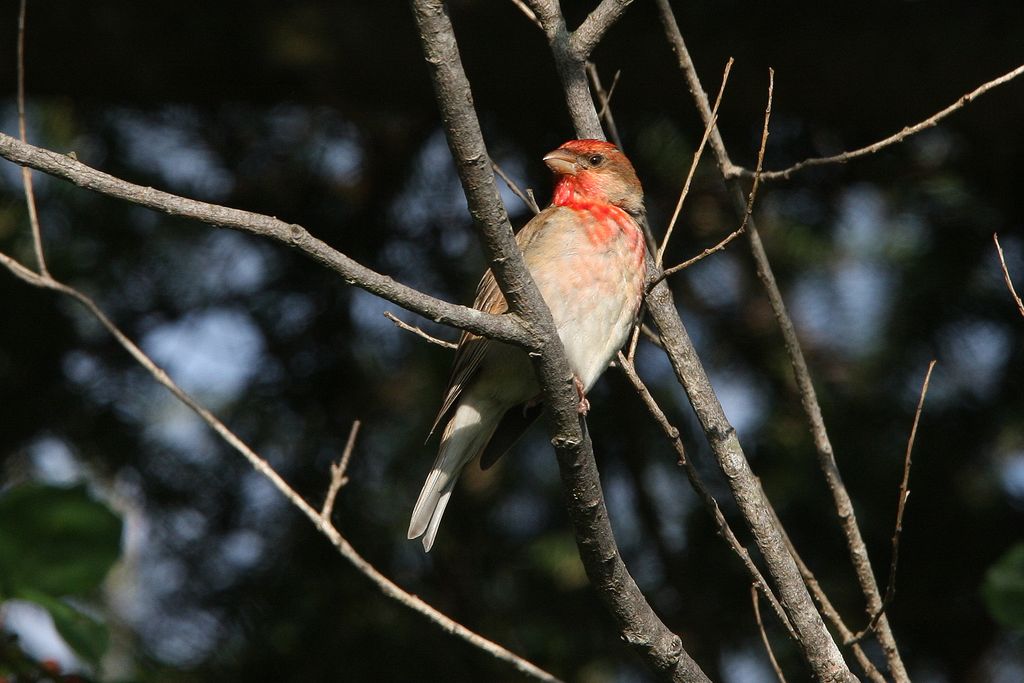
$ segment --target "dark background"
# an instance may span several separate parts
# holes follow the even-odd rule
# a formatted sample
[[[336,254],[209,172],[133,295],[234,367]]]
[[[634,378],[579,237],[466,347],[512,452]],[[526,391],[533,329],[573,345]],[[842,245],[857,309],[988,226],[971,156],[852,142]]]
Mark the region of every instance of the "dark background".
[[[892,624],[913,678],[923,681],[1015,681],[1024,677],[1021,635],[995,623],[980,594],[986,572],[1024,530],[1024,325],[1003,283],[991,237],[998,230],[1016,281],[1024,284],[1024,229],[1020,216],[1024,128],[1024,81],[1002,87],[905,144],[844,166],[813,169],[762,188],[755,214],[806,351],[830,434],[880,580],[884,582],[905,444],[927,362],[939,359],[918,436]],[[638,681],[651,677],[621,641],[583,576],[561,500],[555,463],[540,427],[494,470],[464,474],[432,554],[405,540],[405,524],[437,444],[422,445],[446,379],[451,354],[397,329],[381,315],[387,309],[449,340],[456,336],[344,284],[337,276],[280,245],[129,206],[35,174],[45,244],[53,274],[91,294],[129,335],[318,505],[353,418],[364,426],[335,517],[340,528],[379,569],[456,619],[571,681]],[[450,300],[468,302],[484,265],[446,147],[409,9],[403,2],[56,2],[30,3],[26,51],[30,140],[131,181],[300,223],[339,250],[396,279]],[[382,596],[252,470],[154,382],[77,306],[0,273],[0,476],[4,483],[85,481],[126,519],[122,562],[95,603],[111,628],[112,642],[99,678],[117,680],[516,680],[509,670]],[[1024,9],[1019,2],[918,2],[844,4],[707,2],[675,3],[679,21],[707,90],[716,90],[727,57],[737,59],[719,120],[734,161],[753,166],[771,66],[777,70],[768,169],[866,144],[920,120],[1024,61]],[[772,680],[751,612],[747,577],[686,483],[671,451],[622,377],[613,369],[593,392],[590,423],[615,530],[628,566],[655,607],[713,679],[738,682]],[[742,240],[673,279],[681,311],[750,459],[803,554],[855,631],[866,619],[773,318]],[[457,2],[450,7],[491,154],[546,203],[550,180],[539,158],[573,134],[545,40],[510,2]],[[702,130],[652,5],[637,1],[593,55],[606,84],[621,69],[612,107],[644,186],[653,227],[662,233]],[[665,263],[674,264],[713,244],[738,225],[710,159],[700,169]],[[682,394],[658,350],[643,343],[638,364],[737,528],[742,527]],[[0,167],[0,250],[33,263],[18,168]],[[16,2],[2,1],[0,17],[0,124],[15,135]],[[6,623],[33,658],[57,657],[40,632],[10,611]],[[770,635],[793,681],[808,675],[777,625],[767,616]],[[564,2],[572,26],[594,3]],[[511,194],[507,204],[518,227],[529,215]]]

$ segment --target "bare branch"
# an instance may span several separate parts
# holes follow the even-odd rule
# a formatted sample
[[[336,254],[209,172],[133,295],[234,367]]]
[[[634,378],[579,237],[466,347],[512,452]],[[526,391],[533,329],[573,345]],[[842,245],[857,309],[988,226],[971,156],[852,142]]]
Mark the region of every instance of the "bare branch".
[[[799,635],[804,652],[815,673],[824,680],[849,680],[851,675],[838,649],[817,613],[792,557],[784,550],[778,530],[773,527],[765,511],[768,506],[763,491],[750,470],[734,430],[728,422],[680,320],[667,285],[662,281],[649,293],[646,304],[660,330],[665,347],[677,376],[687,393],[747,522],[766,561],[772,578],[779,590],[779,598]],[[587,89],[582,66],[573,62],[565,47],[564,19],[551,2],[533,0],[531,4],[544,25],[562,81],[568,106],[578,137],[600,137],[601,131],[596,109]],[[657,276],[651,267],[649,277]]]
[[[521,0],[510,0],[527,18],[539,28],[543,31],[543,26],[534,11]]]
[[[192,218],[212,225],[230,228],[273,239],[298,249],[318,262],[340,274],[345,281],[437,322],[529,348],[534,346],[533,335],[527,331],[515,315],[494,316],[475,309],[446,302],[399,283],[362,265],[313,236],[300,225],[288,223],[273,217],[185,198],[148,187],[139,186],[94,169],[69,156],[27,144],[0,132],[0,156],[20,165],[27,166],[70,181],[88,190],[174,215]]]
[[[840,475],[807,365],[794,326],[783,301],[754,220],[750,216],[747,226],[747,236],[757,268],[757,274],[764,287],[781,330],[800,393],[802,406],[810,425],[819,462],[832,496],[859,584],[867,602],[866,611],[871,616],[881,607],[881,595],[856,518],[852,502]],[[668,0],[656,0],[669,43],[676,53],[682,72],[705,124],[713,119],[710,106]],[[710,142],[721,172],[729,181],[733,201],[738,211],[746,213],[746,204],[738,179],[733,172],[736,167],[730,159],[717,126],[712,132]],[[879,621],[878,635],[892,674],[897,683],[907,683],[909,679],[887,619],[884,614]]]
[[[18,19],[17,60],[17,103],[19,134],[20,139],[23,143],[27,143],[26,109],[25,98],[25,71],[24,58],[26,11],[26,0],[21,0]],[[44,275],[48,275],[44,254],[31,174],[30,168],[22,167],[21,172],[34,249],[39,272]]]
[[[657,268],[661,268],[664,254],[681,211],[684,201],[688,194],[691,184],[704,149],[717,120],[718,110],[722,100],[734,60],[731,56],[725,65],[721,83],[712,111],[712,115],[706,124],[702,138],[695,152],[681,191],[661,244],[657,250],[655,262]]]
[[[715,523],[720,535],[742,561],[753,581],[753,585],[766,596],[780,622],[795,640],[797,635],[777,598],[751,557],[749,553],[736,536],[713,496],[704,484],[696,467],[690,459],[686,458],[684,449],[678,429],[671,424],[643,381],[637,374],[634,364],[620,351],[617,358],[617,364],[635,389],[647,408],[648,412],[659,425],[676,452],[679,464],[683,466],[691,485],[698,494]]]
[[[888,581],[881,608],[873,615],[864,629],[853,636],[853,641],[858,641],[874,629],[879,619],[891,603],[895,595],[896,575],[899,553],[899,547],[905,506],[910,493],[908,487],[912,452],[932,372],[937,362],[934,358],[929,364],[923,382],[905,454],[903,476],[900,486],[896,521],[893,535],[891,540],[892,546],[891,558]]]
[[[659,280],[683,269],[722,249],[736,237],[744,231],[752,215],[752,210],[758,189],[769,130],[769,124],[773,97],[774,79],[774,70],[769,67],[769,79],[768,98],[753,184],[748,197],[741,225],[732,233],[712,248],[706,249],[700,254],[662,273]],[[709,126],[705,129],[705,136],[701,146],[706,140],[717,117],[717,109],[722,96],[722,89],[720,89],[712,114]],[[669,231],[675,221],[684,196],[680,196],[680,201],[669,227]],[[667,233],[662,249],[667,245],[669,234]],[[687,182],[687,188],[689,184],[689,176]],[[722,87],[724,90],[724,78]]]
[[[763,624],[760,612],[758,588],[757,584],[752,584],[750,588],[751,598],[755,619],[759,629],[761,638],[770,661],[777,678],[780,683],[786,683],[786,679],[781,669],[775,656]]]
[[[616,71],[612,84],[607,92],[604,89],[596,65],[588,60],[586,64],[586,69],[601,107],[598,117],[602,120],[612,142],[621,150],[623,146],[610,106],[611,97],[620,77],[621,71]]]
[[[54,290],[75,299],[84,306],[135,360],[180,401],[199,416],[217,435],[237,451],[284,496],[308,518],[350,564],[373,582],[384,595],[423,615],[444,630],[457,636],[474,646],[511,665],[515,670],[535,680],[556,683],[558,679],[526,660],[472,631],[434,608],[419,598],[403,590],[380,572],[355,551],[344,536],[335,528],[328,517],[323,516],[310,506],[274,469],[208,410],[182,389],[109,319],[90,297],[49,277],[34,273],[5,254],[0,253],[0,263],[15,275],[33,286]],[[354,439],[354,428],[349,440]]]
[[[579,27],[570,36],[570,48],[573,54],[580,60],[586,60],[603,37],[606,32],[623,14],[633,0],[602,0],[599,6],[593,10]]]
[[[427,333],[420,328],[404,322],[389,311],[385,311],[383,315],[401,329],[414,333],[429,342],[448,349],[455,349],[459,346],[457,343],[446,341],[433,336]]]
[[[781,170],[764,172],[761,177],[766,181],[790,178],[793,173],[808,167],[832,164],[843,164],[854,159],[875,153],[887,147],[897,144],[922,131],[935,126],[942,120],[982,95],[997,87],[1009,82],[1024,73],[1024,64],[1001,76],[985,83],[959,98],[952,104],[928,118],[913,125],[905,127],[899,132],[864,147],[831,156],[807,159]],[[731,167],[730,177],[745,175],[750,176],[750,171],[739,167]]]
[[[333,512],[334,503],[339,490],[348,483],[349,479],[345,474],[354,449],[355,442],[362,422],[357,419],[353,423],[342,455],[338,463],[332,463],[330,468],[331,478],[328,490],[320,512],[320,517],[325,520],[330,520]]]
[[[714,246],[706,249],[695,256],[677,265],[667,269],[662,272],[651,286],[655,285],[662,280],[691,266],[709,256],[722,250],[745,230],[745,223],[738,228]]]
[[[535,214],[539,213],[540,209],[536,202],[535,198],[530,194],[526,194],[496,162],[492,160],[491,162],[493,169],[515,195],[524,202],[529,209]]]
[[[843,643],[849,645],[865,675],[875,683],[887,683],[886,680],[866,655],[859,643],[853,642],[853,634],[825,593],[813,573],[803,560],[785,530],[774,509],[770,511],[774,522],[782,531],[783,539],[788,550],[795,559],[803,580],[821,609],[822,614],[826,617],[833,626]]]
[[[531,354],[545,399],[544,404],[580,557],[592,585],[618,625],[621,637],[644,656],[650,666],[677,681],[708,681],[705,675],[685,651],[680,638],[669,630],[653,611],[623,563],[611,529],[588,432],[577,411],[578,399],[569,367],[549,312],[524,264],[512,236],[496,187],[451,23],[441,0],[413,0],[412,4],[446,132],[471,211],[484,238],[499,286],[512,306],[513,294],[525,321],[538,331],[542,348]],[[543,22],[551,19],[550,8],[538,2],[533,7]]]
[[[1017,293],[1015,289],[1005,261],[1004,253],[998,240],[998,235],[993,232],[993,239],[996,247],[1002,270],[1005,283],[1014,300],[1021,315],[1024,316],[1024,303],[1021,298]]]

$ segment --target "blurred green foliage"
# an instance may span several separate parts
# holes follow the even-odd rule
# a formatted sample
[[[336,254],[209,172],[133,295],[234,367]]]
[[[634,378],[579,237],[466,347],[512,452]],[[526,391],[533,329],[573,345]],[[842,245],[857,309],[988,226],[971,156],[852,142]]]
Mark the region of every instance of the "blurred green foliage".
[[[108,507],[91,497],[83,484],[67,488],[35,484],[23,484],[4,491],[0,498],[0,600],[19,599],[37,604],[49,613],[58,632],[80,657],[94,666],[98,664],[109,642],[106,625],[66,600],[72,598],[88,600],[96,598],[102,582],[121,553],[122,520]]]

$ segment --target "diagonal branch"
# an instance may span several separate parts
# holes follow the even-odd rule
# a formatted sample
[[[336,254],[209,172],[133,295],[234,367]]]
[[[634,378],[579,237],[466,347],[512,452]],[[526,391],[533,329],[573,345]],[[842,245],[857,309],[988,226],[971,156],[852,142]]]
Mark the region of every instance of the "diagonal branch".
[[[1007,266],[1002,248],[999,242],[997,233],[993,233],[993,238],[997,251],[1005,283],[1011,295],[1015,302],[1019,312],[1024,316],[1024,303],[1021,298],[1017,293],[1015,289]]]
[[[660,269],[663,263],[663,257],[686,198],[688,195],[693,178],[709,137],[715,125],[722,100],[734,60],[730,57],[725,66],[723,72],[721,84],[712,109],[712,116],[706,125],[700,142],[694,155],[678,199],[661,243],[656,254],[655,261],[656,267]],[[767,120],[765,128],[767,129]]]
[[[881,608],[873,615],[864,629],[852,637],[854,641],[858,641],[875,628],[878,621],[892,601],[895,595],[896,585],[896,575],[899,557],[900,540],[902,532],[905,507],[910,492],[908,486],[913,448],[932,372],[937,362],[934,358],[929,364],[923,382],[905,454],[903,476],[899,489],[899,494],[896,521],[891,542],[891,558],[887,585]]]
[[[578,402],[571,372],[548,310],[523,262],[512,235],[497,189],[450,20],[442,0],[412,0],[412,6],[447,136],[472,213],[484,239],[499,286],[511,304],[513,294],[527,325],[537,330],[541,347],[531,354],[542,391],[551,442],[555,448],[566,499],[582,563],[595,590],[616,621],[621,637],[645,658],[650,667],[674,681],[707,681],[706,676],[683,648],[681,641],[655,614],[622,561],[608,517],[588,431],[576,408]]]
[[[467,628],[400,587],[382,574],[357,552],[331,522],[329,515],[318,512],[310,505],[260,456],[213,414],[186,392],[113,323],[91,298],[78,290],[57,281],[47,275],[36,274],[7,255],[0,252],[0,263],[14,275],[33,286],[52,290],[77,300],[155,380],[165,387],[180,401],[196,414],[225,442],[238,452],[286,498],[307,517],[349,563],[370,580],[386,596],[421,614],[444,630],[455,635],[496,658],[509,664],[517,671],[533,679],[550,683],[558,683],[558,679],[524,659]]]
[[[611,26],[621,17],[633,0],[602,0],[599,6],[593,10],[583,22],[570,36],[569,45],[571,52],[581,60],[586,60]]]
[[[844,164],[852,160],[875,153],[887,147],[897,144],[922,131],[935,126],[942,120],[984,94],[1024,74],[1024,65],[1021,65],[1003,75],[985,83],[960,97],[952,104],[928,118],[913,125],[905,127],[900,131],[881,140],[863,147],[832,156],[806,159],[784,169],[762,173],[762,179],[766,181],[782,179],[789,179],[792,174],[804,168],[832,164]],[[751,171],[732,165],[727,177],[752,176]]]
[[[758,232],[755,221],[751,218],[748,222],[747,234],[759,277],[765,289],[777,321],[780,327],[801,395],[801,403],[811,428],[820,466],[824,473],[837,511],[860,588],[866,599],[868,615],[873,615],[881,606],[881,596],[857,522],[852,502],[841,478],[806,362],[791,319],[787,311]],[[711,121],[711,108],[668,1],[656,0],[668,40],[675,52],[691,93],[705,122]],[[715,127],[711,141],[721,172],[729,181],[733,201],[738,211],[746,210],[742,189],[731,171],[736,168],[730,159],[719,131]],[[878,635],[892,674],[898,683],[903,683],[909,680],[887,619],[883,614],[878,624]]]
[[[659,329],[672,366],[693,407],[766,563],[781,602],[798,634],[801,647],[816,676],[824,681],[852,681],[852,675],[816,610],[792,557],[785,549],[780,531],[771,522],[768,502],[744,455],[735,431],[726,418],[680,319],[667,284],[661,281],[650,292],[645,303]],[[603,137],[593,100],[575,88],[575,70],[577,66],[586,86],[582,66],[565,60],[564,18],[551,3],[534,0],[533,7],[545,28],[562,79],[567,103],[578,137]],[[649,282],[658,276],[653,267],[649,267]]]
[[[677,428],[671,424],[645,384],[638,375],[634,364],[620,351],[618,357],[618,365],[639,395],[652,417],[659,425],[677,453],[679,462],[684,468],[691,485],[698,494],[715,523],[719,533],[733,551],[741,560],[753,580],[752,586],[766,596],[781,624],[785,626],[791,636],[796,639],[797,635],[777,598],[746,549],[739,541],[710,491],[706,487],[694,463],[687,457]]]
[[[434,298],[364,266],[313,236],[300,225],[288,223],[273,217],[186,198],[128,182],[88,166],[69,156],[27,144],[0,132],[0,156],[20,165],[33,168],[70,181],[88,190],[174,215],[195,219],[216,226],[225,227],[276,240],[297,249],[341,275],[345,281],[437,322],[453,326],[521,346],[533,347],[533,337],[513,315],[497,316]]]
[[[19,136],[22,143],[27,143],[26,109],[25,98],[25,68],[24,64],[25,28],[27,8],[27,0],[21,0],[18,19],[17,60],[17,105]],[[49,274],[47,269],[42,242],[40,225],[37,212],[31,173],[30,168],[22,167],[21,172],[34,249],[39,273],[45,276]]]

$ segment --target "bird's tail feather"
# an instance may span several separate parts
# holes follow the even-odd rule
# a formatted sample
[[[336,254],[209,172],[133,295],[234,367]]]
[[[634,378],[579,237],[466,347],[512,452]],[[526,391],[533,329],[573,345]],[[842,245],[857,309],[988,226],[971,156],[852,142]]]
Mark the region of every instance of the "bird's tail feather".
[[[431,549],[447,504],[462,468],[480,454],[491,438],[504,411],[492,409],[481,409],[463,402],[457,409],[444,430],[438,455],[422,489],[412,514],[408,534],[409,540],[423,536],[422,543],[427,552]]]

